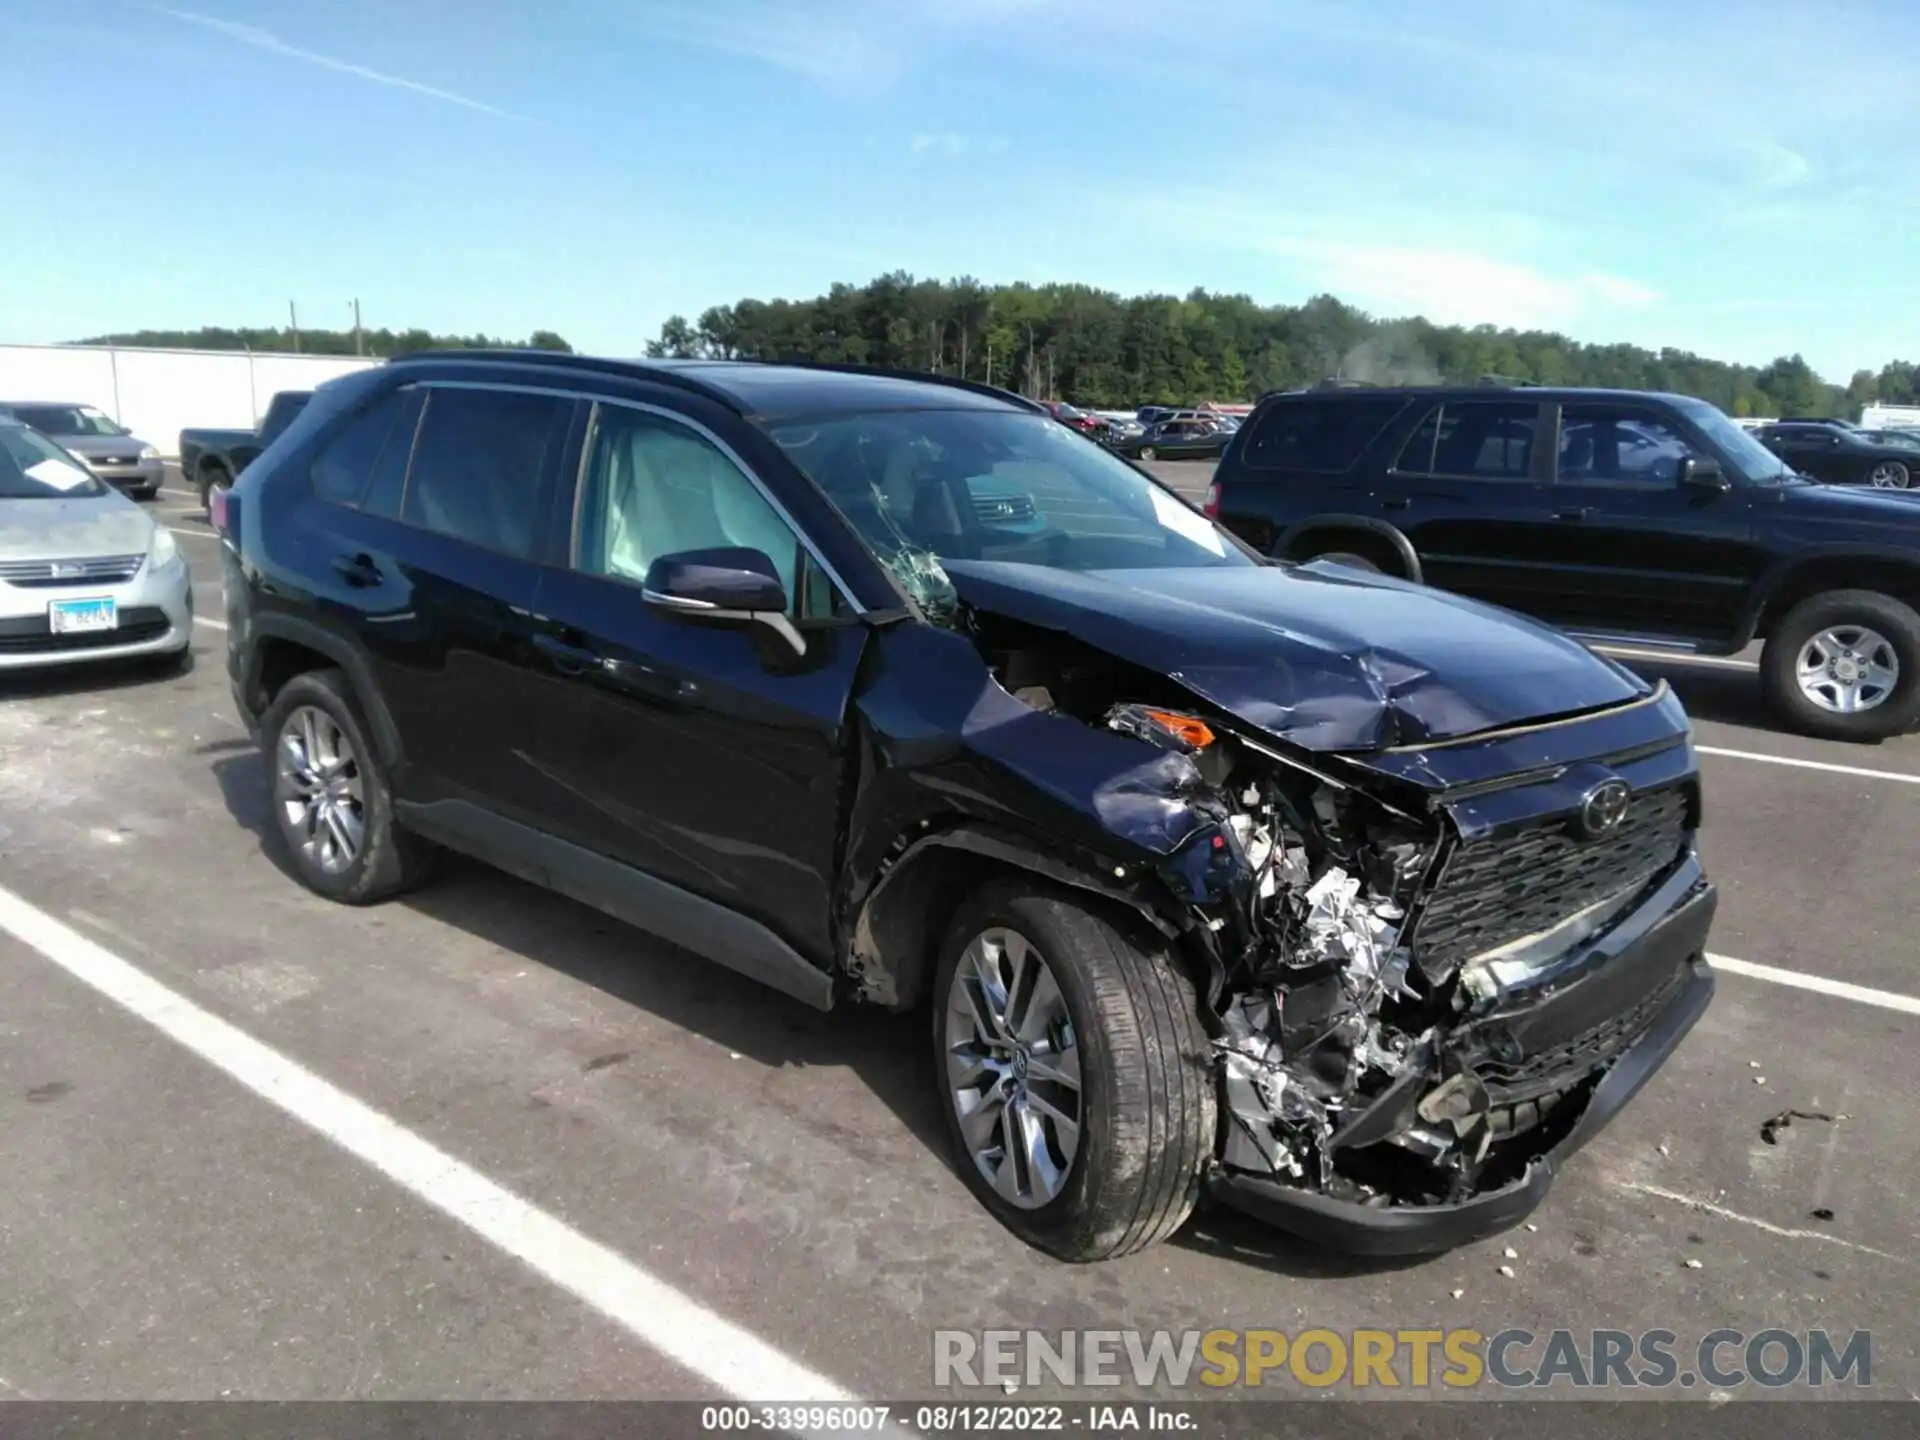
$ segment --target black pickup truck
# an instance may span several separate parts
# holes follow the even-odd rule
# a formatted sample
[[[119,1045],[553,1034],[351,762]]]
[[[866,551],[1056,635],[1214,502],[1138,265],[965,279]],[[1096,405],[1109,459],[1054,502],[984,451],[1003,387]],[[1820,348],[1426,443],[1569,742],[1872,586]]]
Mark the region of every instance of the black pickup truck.
[[[237,475],[290,425],[311,398],[311,391],[280,391],[273,396],[261,424],[255,430],[192,428],[179,432],[178,451],[183,477],[194,486],[203,505],[209,505],[213,490],[230,486]]]
[[[1624,643],[1683,653],[1733,654],[1762,639],[1761,673],[1768,696],[1785,723],[1804,733],[1845,740],[1877,740],[1909,730],[1920,718],[1920,492],[1815,484],[1705,401],[1671,394],[1481,384],[1473,387],[1330,389],[1267,396],[1234,439],[1217,470],[1205,509],[1241,538],[1267,554],[1295,562],[1321,557],[1434,585],[1529,614],[1589,641]]]

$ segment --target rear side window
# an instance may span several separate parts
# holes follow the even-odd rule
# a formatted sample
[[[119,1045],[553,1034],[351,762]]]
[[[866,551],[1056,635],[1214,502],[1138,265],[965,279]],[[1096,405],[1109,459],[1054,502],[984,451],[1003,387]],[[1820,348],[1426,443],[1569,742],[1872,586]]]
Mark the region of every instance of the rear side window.
[[[1399,399],[1371,399],[1307,402],[1284,402],[1274,405],[1256,419],[1240,450],[1241,462],[1249,467],[1334,473],[1349,470],[1382,429],[1400,412],[1405,402]]]
[[[355,415],[324,444],[309,473],[315,496],[329,503],[351,507],[359,504],[402,408],[401,391],[388,391]]]
[[[1530,478],[1534,443],[1538,424],[1538,407],[1530,403],[1500,402],[1453,402],[1433,408],[1404,444],[1393,468],[1399,473],[1497,480],[1524,480]]]
[[[408,472],[400,518],[406,522],[511,556],[531,559],[539,548],[542,523],[542,478],[563,447],[573,402],[554,396],[482,389],[436,388],[430,391]]]
[[[425,403],[426,392],[413,386],[398,391],[399,407],[360,501],[362,510],[389,518],[398,518],[407,470],[415,442],[420,416]]]

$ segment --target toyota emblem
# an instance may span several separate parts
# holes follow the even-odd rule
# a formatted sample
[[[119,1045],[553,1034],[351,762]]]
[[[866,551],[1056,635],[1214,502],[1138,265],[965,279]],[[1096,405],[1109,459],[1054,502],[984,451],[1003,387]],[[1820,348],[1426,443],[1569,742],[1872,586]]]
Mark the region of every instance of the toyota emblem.
[[[1628,784],[1618,779],[1611,779],[1596,785],[1583,796],[1577,818],[1577,826],[1584,838],[1591,840],[1603,838],[1617,831],[1628,813],[1631,794]]]

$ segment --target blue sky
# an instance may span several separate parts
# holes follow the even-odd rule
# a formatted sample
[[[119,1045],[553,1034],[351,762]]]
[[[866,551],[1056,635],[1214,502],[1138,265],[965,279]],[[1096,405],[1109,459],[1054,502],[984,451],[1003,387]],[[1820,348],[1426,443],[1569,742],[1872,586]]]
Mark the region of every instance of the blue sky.
[[[357,295],[368,323],[518,335],[553,327],[583,349],[636,354],[665,316],[747,296],[804,295],[891,269],[1003,281],[1082,280],[1128,293],[1205,287],[1290,303],[1326,289],[1378,313],[1561,328],[1581,339],[1676,345],[1751,363],[1797,349],[1831,378],[1920,353],[1920,8],[1906,0],[1152,0],[131,0],[0,0],[0,174],[15,198],[0,260],[0,340],[61,340],[109,329],[283,323],[290,296],[308,325],[345,326]]]

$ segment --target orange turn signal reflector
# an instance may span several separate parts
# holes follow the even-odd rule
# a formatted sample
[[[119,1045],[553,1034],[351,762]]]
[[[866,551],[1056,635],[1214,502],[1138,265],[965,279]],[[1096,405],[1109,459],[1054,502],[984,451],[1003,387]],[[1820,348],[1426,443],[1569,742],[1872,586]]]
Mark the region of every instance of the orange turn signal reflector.
[[[1157,710],[1146,710],[1146,715],[1158,726],[1196,748],[1205,748],[1214,742],[1214,734],[1206,724],[1194,717],[1177,713]]]

